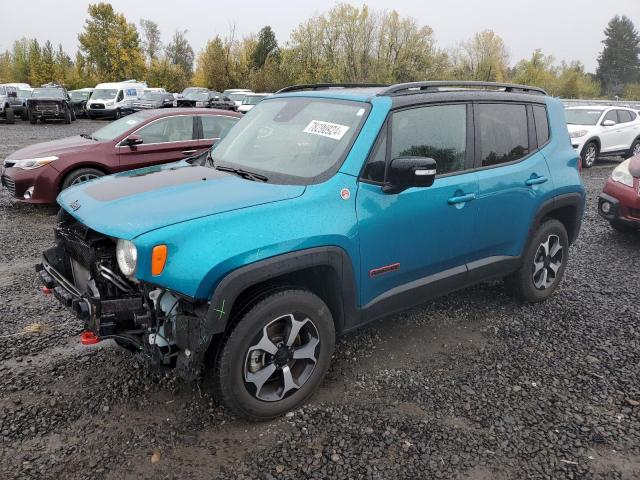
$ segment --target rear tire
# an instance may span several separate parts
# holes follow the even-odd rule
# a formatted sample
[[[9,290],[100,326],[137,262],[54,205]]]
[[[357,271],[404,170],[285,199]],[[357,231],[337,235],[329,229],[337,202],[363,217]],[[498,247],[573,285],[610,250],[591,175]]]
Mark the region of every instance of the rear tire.
[[[554,219],[549,219],[540,225],[535,232],[522,258],[522,263],[519,269],[505,279],[505,285],[510,293],[524,302],[540,302],[550,297],[555,291],[561,282],[567,265],[569,245],[567,231],[562,223]]]
[[[589,141],[583,148],[581,155],[582,164],[583,168],[590,168],[596,163],[599,153],[599,148],[597,143],[593,141]]]
[[[7,124],[14,124],[15,122],[15,116],[14,112],[12,108],[8,108],[6,109],[5,110],[5,120]]]
[[[634,141],[631,146],[628,153],[628,158],[630,158],[640,154],[640,138]]]
[[[313,393],[319,385],[328,369],[335,344],[335,329],[332,316],[326,304],[316,295],[306,290],[294,289],[282,289],[264,297],[246,311],[223,341],[211,372],[215,395],[224,405],[246,419],[260,421],[277,417],[303,404]]]
[[[104,173],[99,170],[91,168],[80,168],[69,173],[65,178],[62,184],[61,191],[71,186],[95,179],[104,176]]]

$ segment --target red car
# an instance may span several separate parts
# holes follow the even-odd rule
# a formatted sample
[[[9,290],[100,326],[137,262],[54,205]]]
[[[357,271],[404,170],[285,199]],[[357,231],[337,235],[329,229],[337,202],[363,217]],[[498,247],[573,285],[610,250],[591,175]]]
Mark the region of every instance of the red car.
[[[601,216],[610,222],[611,226],[617,231],[626,232],[633,230],[640,229],[640,155],[636,155],[619,164],[608,179],[599,198],[598,209]]]
[[[188,108],[141,111],[115,121],[92,133],[33,145],[14,152],[5,160],[1,174],[1,183],[16,199],[32,203],[54,203],[59,192],[69,186],[112,173],[175,161],[204,152],[218,139],[225,135],[228,131],[243,115],[231,111],[195,109]]]

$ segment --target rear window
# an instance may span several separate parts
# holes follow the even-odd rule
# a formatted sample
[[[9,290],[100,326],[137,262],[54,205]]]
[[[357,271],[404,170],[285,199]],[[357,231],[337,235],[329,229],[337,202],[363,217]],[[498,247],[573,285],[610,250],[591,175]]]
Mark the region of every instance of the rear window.
[[[535,123],[536,131],[537,143],[538,147],[542,147],[549,139],[549,128],[547,115],[545,107],[541,106],[533,106],[534,119]]]
[[[477,104],[476,112],[480,130],[480,147],[482,167],[491,166],[518,160],[528,155],[529,151],[527,114],[525,105],[509,104]]]

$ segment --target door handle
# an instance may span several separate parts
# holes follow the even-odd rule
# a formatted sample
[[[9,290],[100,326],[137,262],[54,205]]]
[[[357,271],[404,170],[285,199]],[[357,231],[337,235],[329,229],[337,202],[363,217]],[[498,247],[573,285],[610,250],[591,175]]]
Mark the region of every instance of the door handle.
[[[187,155],[191,155],[197,152],[197,150],[185,150],[181,152],[181,153],[186,156]]]
[[[535,177],[532,177],[525,181],[525,184],[528,186],[538,185],[544,183],[548,181],[548,178],[543,176],[539,176]]]
[[[448,204],[452,205],[470,202],[476,198],[476,194],[475,193],[472,193],[468,194],[459,196],[455,196],[448,199]]]

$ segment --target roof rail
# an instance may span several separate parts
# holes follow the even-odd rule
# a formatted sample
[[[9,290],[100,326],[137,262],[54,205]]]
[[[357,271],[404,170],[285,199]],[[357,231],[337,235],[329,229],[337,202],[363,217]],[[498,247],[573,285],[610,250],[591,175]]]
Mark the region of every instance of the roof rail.
[[[543,95],[547,95],[546,91],[537,87],[524,85],[505,83],[474,81],[457,81],[432,81],[412,82],[393,85],[378,94],[380,96],[399,95],[403,94],[422,93],[430,91],[438,91],[443,88],[456,87],[470,89],[497,89],[512,93],[526,93]]]
[[[389,87],[389,84],[377,83],[319,83],[315,84],[304,84],[289,86],[281,89],[276,92],[277,94],[305,90],[315,90],[335,88],[359,88],[382,87]]]

